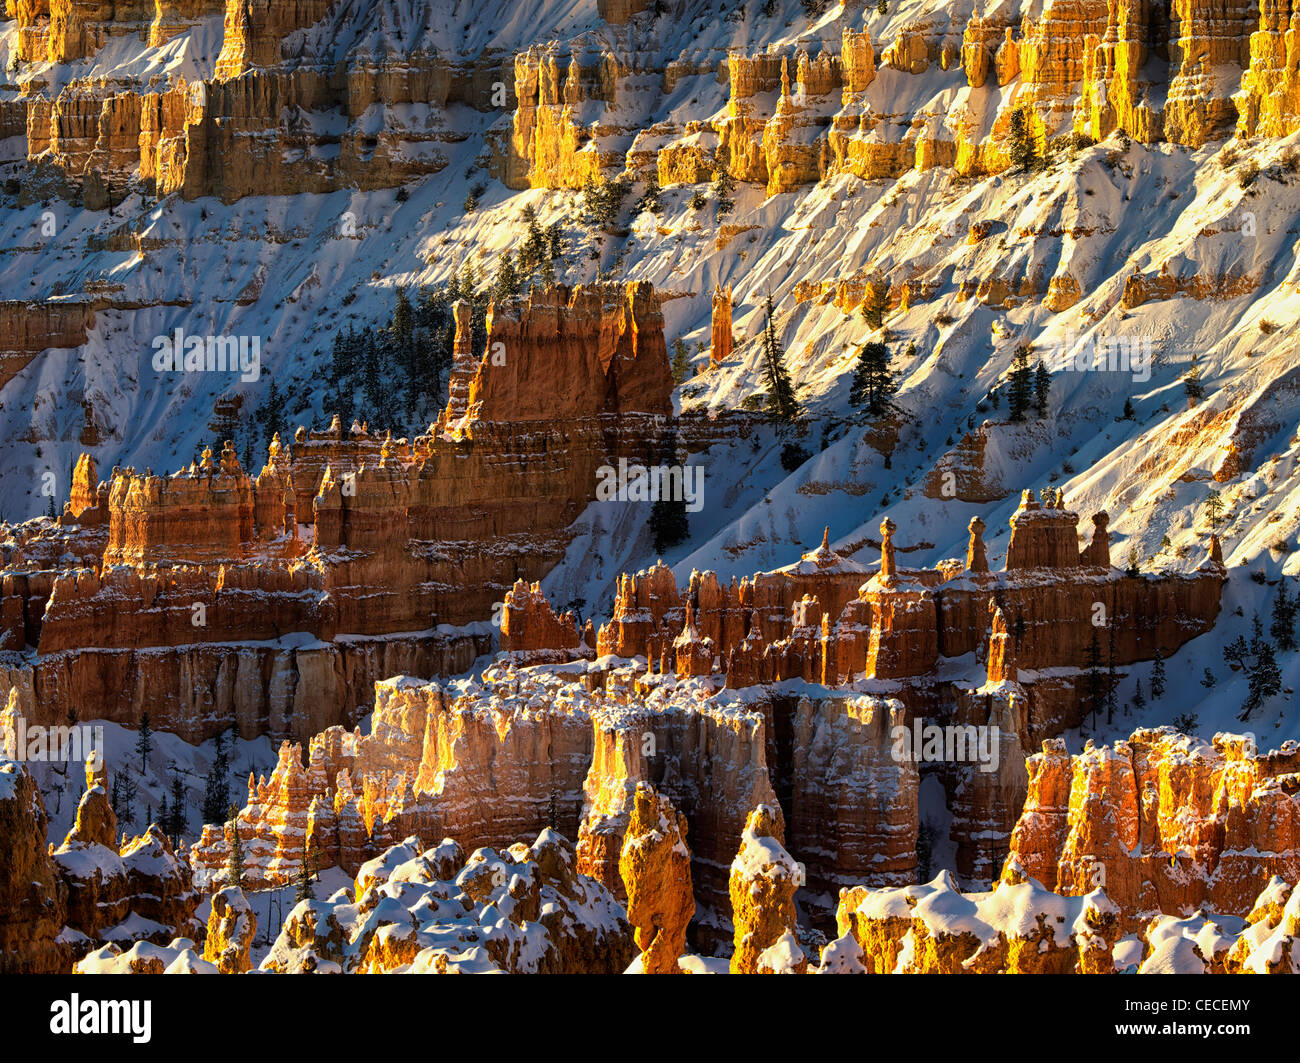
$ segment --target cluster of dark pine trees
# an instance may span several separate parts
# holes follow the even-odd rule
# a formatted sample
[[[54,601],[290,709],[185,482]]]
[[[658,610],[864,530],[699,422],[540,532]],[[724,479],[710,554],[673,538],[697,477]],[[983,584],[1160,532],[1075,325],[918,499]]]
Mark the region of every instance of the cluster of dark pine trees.
[[[455,273],[445,286],[421,289],[413,300],[405,288],[397,288],[395,305],[388,324],[378,327],[350,327],[335,334],[326,370],[325,389],[331,400],[327,407],[337,411],[345,428],[354,420],[368,422],[373,431],[391,430],[398,436],[422,430],[433,419],[445,400],[445,389],[452,361],[455,329],[451,306],[459,299],[466,298],[474,308],[476,331],[485,336],[486,298],[477,294],[478,280],[472,273],[463,278]],[[263,418],[263,434],[266,439],[284,427],[275,425],[283,411],[274,394],[274,380],[257,414]]]
[[[137,820],[136,801],[141,789],[135,778],[135,764],[126,764],[115,770],[110,781],[110,803],[123,832],[156,824],[174,845],[178,845],[188,826],[186,810],[185,787],[173,761],[169,766],[171,779],[156,811],[147,804],[143,810],[144,815]],[[154,747],[154,734],[147,711],[141,717],[134,749],[140,760],[138,775],[142,781],[149,770],[148,762]]]

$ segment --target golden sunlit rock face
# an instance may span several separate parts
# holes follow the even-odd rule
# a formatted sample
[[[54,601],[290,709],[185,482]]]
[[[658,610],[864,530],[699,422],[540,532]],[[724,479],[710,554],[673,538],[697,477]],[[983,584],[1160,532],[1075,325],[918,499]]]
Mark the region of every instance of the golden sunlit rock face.
[[[1214,911],[1244,913],[1274,875],[1293,882],[1300,871],[1297,840],[1300,806],[1296,796],[1300,752],[1292,744],[1268,755],[1258,751],[1253,736],[1216,735],[1211,744],[1166,729],[1138,731],[1112,747],[1087,747],[1079,757],[1069,757],[1060,741],[1043,743],[1043,751],[1028,758],[1029,786],[1023,813],[1012,834],[1010,858],[1045,885],[1073,895],[1100,884],[1121,909],[1126,928],[1132,929],[1154,914],[1184,912],[1204,907]]]
[[[0,45],[0,974],[1300,974],[1300,366],[1300,0],[3,0]]]
[[[686,843],[687,822],[667,799],[659,795],[647,784],[638,782],[619,860],[619,872],[627,899],[628,918],[634,928],[643,971],[648,974],[680,973],[678,961],[685,949],[687,929],[695,909],[690,870],[690,853]]]

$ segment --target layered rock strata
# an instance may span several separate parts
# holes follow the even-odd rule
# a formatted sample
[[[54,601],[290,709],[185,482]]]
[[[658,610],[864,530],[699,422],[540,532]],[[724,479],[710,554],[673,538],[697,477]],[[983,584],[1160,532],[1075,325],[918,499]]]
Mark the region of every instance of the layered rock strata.
[[[352,724],[363,712],[374,680],[400,673],[431,675],[461,672],[494,644],[487,622],[517,580],[535,581],[562,557],[569,526],[596,495],[601,468],[652,460],[667,434],[672,386],[657,296],[647,283],[552,289],[491,307],[484,351],[469,350],[467,321],[448,406],[428,434],[411,441],[374,438],[360,425],[345,436],[337,421],[323,433],[298,429],[292,450],[273,440],[266,465],[255,479],[244,472],[230,444],[170,476],[115,469],[105,486],[84,469],[60,525],[27,530],[0,570],[0,639],[11,648],[35,647],[25,660],[34,696],[24,710],[33,723],[62,721],[69,711],[132,725],[146,702],[155,727],[198,741],[235,723],[246,737],[264,733],[303,740],[333,723]],[[563,632],[554,627],[527,635],[536,643],[569,644]],[[490,353],[501,344],[510,352],[502,365]]]
[[[1245,913],[1273,875],[1295,882],[1300,872],[1300,748],[1290,741],[1274,752],[1260,753],[1252,736],[1221,734],[1209,742],[1164,728],[1138,731],[1115,746],[1089,747],[1071,758],[1060,741],[1047,742],[1028,762],[1029,786],[1023,812],[1010,839],[1010,858],[1048,887],[1066,894],[1082,893],[1099,883],[1123,910],[1129,926],[1160,913],[1188,915],[1204,905],[1221,912]]]
[[[314,739],[306,767],[298,748],[286,745],[270,780],[250,780],[250,800],[237,819],[245,860],[245,880],[261,885],[290,883],[305,860],[349,869],[406,834],[450,835],[467,848],[500,847],[552,825],[575,838],[579,870],[602,882],[615,896],[626,896],[620,866],[641,787],[650,786],[675,809],[690,839],[689,872],[701,941],[730,937],[728,875],[750,809],[761,804],[777,808],[779,786],[789,803],[791,851],[802,854],[812,904],[828,917],[836,890],[850,883],[900,884],[910,881],[915,863],[917,767],[891,757],[890,723],[899,721],[898,706],[868,698],[827,697],[824,692],[784,703],[768,694],[744,697],[711,681],[645,677],[635,665],[570,664],[521,668],[505,658],[474,679],[447,683],[398,678],[377,684],[371,734],[362,736],[333,728]],[[222,883],[228,843],[223,829],[208,827],[191,853],[198,880],[211,887]]]

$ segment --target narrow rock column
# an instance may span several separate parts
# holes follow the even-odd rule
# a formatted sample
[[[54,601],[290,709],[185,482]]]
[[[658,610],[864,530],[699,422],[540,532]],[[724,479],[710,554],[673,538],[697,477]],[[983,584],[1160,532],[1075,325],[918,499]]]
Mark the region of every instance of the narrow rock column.
[[[619,873],[626,889],[628,918],[634,928],[636,944],[642,951],[642,968],[647,975],[681,973],[677,962],[685,949],[686,929],[695,911],[690,864],[690,852],[685,843],[687,822],[669,800],[644,783],[637,783],[633,807],[619,859]]]
[[[782,841],[783,829],[779,811],[767,805],[759,805],[750,813],[742,837],[741,847],[731,867],[729,886],[733,915],[735,949],[730,964],[730,973],[761,973],[762,968],[771,971],[806,971],[807,959],[799,946],[794,893],[802,878],[802,869],[784,848]]]

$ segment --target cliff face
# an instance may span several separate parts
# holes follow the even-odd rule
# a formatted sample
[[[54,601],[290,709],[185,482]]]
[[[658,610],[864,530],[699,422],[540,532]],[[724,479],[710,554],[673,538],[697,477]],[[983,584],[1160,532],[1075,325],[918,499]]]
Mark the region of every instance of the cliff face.
[[[95,318],[93,307],[84,301],[62,301],[33,303],[5,301],[0,302],[0,390],[41,352],[51,348],[75,348],[84,343]]]
[[[67,891],[54,860],[49,855],[46,842],[47,820],[39,788],[21,763],[8,759],[0,748],[0,841],[6,856],[0,868],[0,973],[62,973],[69,963],[68,949],[56,940],[65,921]]]
[[[1300,73],[1297,69],[1297,36],[1300,32],[1300,8],[1294,3],[1259,0],[1258,7],[1250,6],[1249,62],[1243,73],[1238,108],[1238,130],[1248,135],[1278,136],[1293,133],[1300,118]]]
[[[491,137],[492,172],[511,188],[577,188],[627,166],[669,183],[708,181],[719,166],[773,195],[844,172],[870,179],[953,165],[970,174],[1006,168],[1011,109],[1029,107],[1035,133],[1045,140],[1073,129],[1102,140],[1117,128],[1142,141],[1165,141],[1195,147],[1238,128],[1244,135],[1287,136],[1300,122],[1292,44],[1296,16],[1290,4],[1263,0],[1180,0],[1168,6],[1074,0],[1031,11],[961,12],[958,18],[918,16],[879,35],[845,17],[839,39],[753,55],[740,48],[714,59],[639,52],[619,37],[598,46],[533,44],[513,53],[493,47],[461,55],[427,30],[412,40],[335,44],[344,14],[326,0],[280,2],[32,0],[16,6],[16,55],[22,63],[67,63],[90,57],[122,37],[156,49],[196,26],[221,22],[222,47],[198,81],[175,76],[127,87],[106,78],[75,78],[55,97],[37,80],[26,100],[29,157],[49,164],[101,206],[136,179],[192,197],[392,187],[448,165],[444,144],[459,138],[446,109],[453,104],[509,113]],[[666,105],[682,79],[703,74],[728,84],[725,108],[682,113]],[[961,70],[970,89],[949,112],[908,85],[937,71]],[[606,4],[606,21],[622,27],[644,4]],[[1017,89],[987,110],[990,89]],[[890,99],[876,82],[880,71],[895,88]],[[424,120],[423,106],[434,107],[437,121]]]
[[[487,630],[434,631],[440,623],[458,626],[488,619],[517,579],[536,580],[563,556],[569,526],[596,495],[601,466],[649,460],[660,452],[672,410],[662,314],[651,285],[560,287],[492,307],[485,350],[465,353],[455,370],[465,380],[429,433],[412,441],[375,438],[358,425],[345,437],[338,423],[321,433],[298,429],[292,451],[274,439],[266,464],[255,480],[243,471],[231,445],[169,476],[116,469],[91,508],[88,481],[58,529],[37,529],[7,563],[5,619],[14,646],[34,645],[35,704],[26,708],[33,722],[61,720],[73,703],[83,716],[132,722],[148,696],[155,726],[189,737],[208,737],[234,719],[244,733],[307,738],[332,723],[352,724],[375,679],[402,673],[430,675],[461,671],[493,644]],[[61,569],[55,536],[73,541],[81,567]],[[280,643],[292,632],[314,635],[317,644]],[[108,695],[116,688],[137,691],[128,704]],[[311,526],[311,540],[299,538],[298,526]]]
[[[630,136],[638,127],[617,123],[617,81],[631,72],[614,53],[561,55],[555,45],[545,48],[533,48],[515,57],[513,72],[513,96],[516,103],[506,148],[494,154],[493,163],[496,174],[510,188],[580,188],[588,181],[600,178],[604,169],[618,162],[617,154],[601,150],[601,137]]]
[[[28,62],[65,63],[95,55],[114,38],[136,37],[142,47],[158,48],[193,27],[224,20],[223,44],[209,77],[191,80],[172,74],[121,90],[122,78],[75,77],[56,97],[39,92],[25,102],[29,159],[57,170],[90,206],[101,207],[122,196],[136,180],[164,195],[177,192],[190,199],[212,194],[228,201],[277,189],[284,194],[351,186],[387,188],[442,169],[448,162],[441,145],[458,138],[445,120],[425,121],[419,112],[427,105],[440,111],[453,102],[485,107],[491,83],[501,77],[500,64],[448,60],[426,51],[396,63],[387,57],[359,56],[332,75],[294,54],[287,38],[321,21],[333,6],[323,0],[288,3],[183,0],[179,3],[87,3],[82,0],[54,0],[48,19],[30,6],[18,12],[19,57]]]
[[[628,838],[637,838],[636,795],[647,785],[672,805],[690,840],[688,877],[701,941],[729,938],[728,872],[750,810],[761,803],[776,809],[780,791],[791,809],[788,843],[804,862],[811,904],[828,917],[833,894],[844,883],[898,884],[909,880],[915,863],[918,775],[915,766],[890,756],[891,706],[868,698],[803,698],[796,704],[766,695],[743,699],[708,680],[681,682],[645,676],[624,665],[607,673],[593,665],[534,665],[525,669],[503,659],[474,680],[448,684],[400,678],[378,683],[371,733],[361,737],[333,728],[314,739],[306,767],[299,748],[285,745],[270,779],[250,781],[249,802],[237,817],[249,883],[291,883],[305,858],[354,872],[358,864],[406,833],[453,834],[466,848],[502,845],[550,826],[577,837],[577,868],[623,898]],[[191,854],[198,880],[210,888],[222,882],[228,842],[222,829],[209,826]],[[649,849],[632,859],[636,875],[667,874]]]
[[[1023,813],[1012,834],[1010,858],[1050,888],[1075,895],[1101,882],[1123,912],[1126,926],[1135,926],[1155,912],[1188,913],[1204,904],[1223,912],[1245,912],[1273,875],[1295,879],[1299,806],[1295,794],[1300,755],[1291,742],[1274,752],[1262,755],[1249,736],[1218,735],[1210,744],[1164,728],[1138,731],[1113,747],[1089,748],[1072,759],[1059,743],[1044,743],[1043,752],[1028,759],[1029,787]]]
[[[1059,733],[1087,711],[1082,682],[1094,640],[1120,665],[1165,656],[1214,625],[1226,570],[1211,558],[1194,574],[1127,575],[1110,565],[1108,515],[1095,515],[1092,540],[1081,550],[1078,541],[1078,515],[1064,508],[1064,499],[1048,492],[1042,502],[1027,490],[1012,518],[1005,571],[990,572],[983,540],[984,522],[973,519],[966,563],[948,561],[933,569],[901,569],[897,562],[896,529],[888,519],[881,527],[882,565],[877,574],[834,553],[826,542],[795,564],[722,586],[713,572],[695,573],[684,592],[663,567],[621,577],[611,619],[597,634],[597,655],[647,656],[652,671],[692,674],[680,647],[684,638],[716,662],[704,670],[725,673],[727,686],[738,688],[795,678],[835,687],[857,675],[894,682],[909,716],[954,716],[957,693],[931,678],[943,662],[980,649],[989,663],[987,675],[972,675],[971,690],[1018,676],[989,654],[991,603],[1000,602],[1020,670],[1053,673],[1025,678],[1018,737],[1025,748]]]

